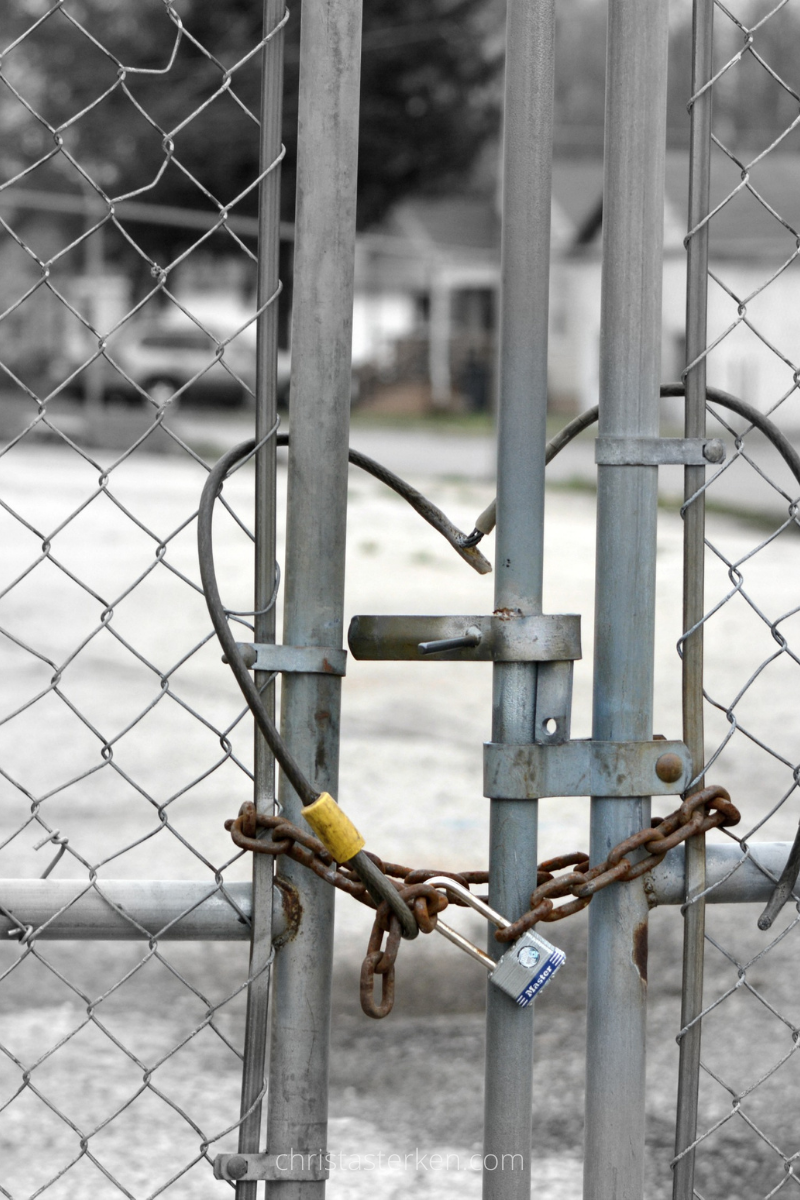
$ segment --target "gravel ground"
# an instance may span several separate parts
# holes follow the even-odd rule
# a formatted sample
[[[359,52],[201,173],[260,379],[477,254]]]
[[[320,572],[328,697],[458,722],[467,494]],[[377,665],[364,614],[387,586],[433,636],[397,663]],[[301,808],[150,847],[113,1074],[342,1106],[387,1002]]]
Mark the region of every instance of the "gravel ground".
[[[177,1174],[168,1197],[227,1194],[210,1176],[198,1148],[235,1121],[244,998],[227,999],[247,974],[244,945],[161,943],[154,955],[142,944],[39,942],[27,953],[10,943],[0,953],[0,1104],[0,1193],[22,1200],[64,1169],[45,1195],[72,1200],[151,1196]],[[4,836],[26,823],[31,796],[42,798],[41,815],[71,841],[54,878],[122,878],[209,878],[231,855],[221,824],[248,793],[245,771],[220,754],[219,736],[186,709],[187,705],[218,729],[229,726],[239,710],[237,694],[212,642],[176,669],[164,694],[158,677],[207,635],[208,622],[200,596],[160,564],[115,609],[111,623],[63,670],[59,697],[51,692],[0,726],[1,789]],[[481,968],[431,938],[401,951],[396,1012],[377,1026],[359,1014],[356,979],[370,918],[346,899],[338,904],[329,1144],[338,1157],[329,1190],[332,1199],[478,1196],[483,1045]],[[481,745],[490,727],[490,669],[459,664],[351,663],[344,686],[340,796],[372,849],[413,865],[479,867],[485,863],[488,815],[481,793]],[[706,1020],[703,1049],[710,1068],[731,1087],[704,1082],[702,1127],[730,1117],[703,1145],[697,1184],[706,1200],[765,1195],[784,1178],[779,1151],[794,1154],[800,1077],[793,1057],[772,1075],[773,1064],[792,1051],[798,1019],[794,932],[745,971],[736,970],[769,946],[749,908],[709,910],[709,924],[721,951],[709,946],[707,1002],[733,991]],[[102,494],[52,538],[52,555],[0,599],[0,624],[19,641],[3,640],[0,697],[6,714],[47,688],[54,669],[18,643],[59,664],[97,627],[100,613],[152,564],[155,542]],[[355,472],[350,487],[347,610],[353,612],[491,612],[492,580],[474,575],[402,502]],[[537,1007],[534,1193],[546,1200],[573,1198],[580,1193],[586,937],[583,915],[557,929],[569,963]],[[771,809],[792,783],[791,769],[757,744],[767,740],[792,764],[797,758],[796,662],[784,655],[761,673],[736,707],[741,723],[710,777],[729,787],[759,839],[791,839],[798,816],[794,797],[771,818]],[[750,603],[738,593],[707,626],[708,692],[728,705],[776,644],[753,604],[774,620],[798,604],[797,538],[784,534],[743,566]],[[14,579],[36,558],[43,537],[94,493],[98,472],[67,451],[21,446],[2,460],[1,496],[16,514],[0,514],[4,579]],[[653,914],[650,955],[648,1200],[669,1196],[680,993],[680,914],[667,909]],[[594,525],[594,499],[578,491],[548,493],[545,611],[583,614],[584,658],[576,670],[573,735],[590,734]],[[181,458],[137,454],[113,473],[116,500],[163,539],[192,513],[204,472]],[[680,520],[668,511],[660,519],[655,730],[679,737]],[[587,804],[576,799],[540,803],[541,857],[588,844]],[[217,566],[229,604],[247,607],[250,554],[245,536],[220,515]],[[414,479],[465,529],[491,497],[486,481]],[[43,831],[36,825],[0,846],[0,876],[38,875],[53,846],[35,850]],[[764,537],[760,529],[714,514],[709,528],[731,562],[741,560]],[[192,526],[170,541],[166,560],[193,581],[197,577]],[[717,558],[709,568],[709,603],[732,589],[727,566]],[[251,479],[242,471],[225,491],[244,512],[251,501]],[[709,715],[710,749],[730,730],[724,713]],[[768,1073],[765,1081],[732,1117],[731,1098]],[[245,766],[249,760],[249,735],[234,730],[234,750]],[[246,879],[247,863],[233,862],[224,877]],[[172,797],[164,826],[153,806]],[[43,1151],[31,1155],[31,1122]],[[229,1134],[207,1152],[234,1147]],[[111,762],[99,755],[102,743],[114,746]],[[154,674],[119,638],[159,669]],[[791,637],[794,616],[780,627]]]

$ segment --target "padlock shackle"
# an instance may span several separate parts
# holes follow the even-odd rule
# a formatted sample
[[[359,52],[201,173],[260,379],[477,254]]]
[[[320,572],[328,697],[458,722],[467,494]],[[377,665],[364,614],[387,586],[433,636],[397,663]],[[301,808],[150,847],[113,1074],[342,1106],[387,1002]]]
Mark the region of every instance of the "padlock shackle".
[[[490,907],[486,902],[471,893],[464,885],[446,876],[435,876],[426,880],[426,884],[446,890],[456,894],[469,906],[473,908],[488,920],[502,929],[511,925],[509,921]],[[492,957],[472,943],[468,939],[438,918],[434,929],[439,933],[479,962],[491,973],[496,968],[497,962]]]
[[[512,923],[493,909],[484,901],[470,892],[468,888],[459,882],[447,876],[436,876],[424,880],[426,884],[452,892],[459,896],[465,903],[474,909],[487,919],[500,928],[508,928]]]
[[[457,931],[438,918],[434,930],[479,962],[490,972],[494,970],[497,965],[496,961]]]

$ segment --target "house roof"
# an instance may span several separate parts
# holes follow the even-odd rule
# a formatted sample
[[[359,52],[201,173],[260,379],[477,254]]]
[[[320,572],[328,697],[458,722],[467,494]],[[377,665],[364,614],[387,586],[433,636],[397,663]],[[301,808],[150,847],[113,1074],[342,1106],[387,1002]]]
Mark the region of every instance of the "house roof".
[[[711,257],[730,259],[764,258],[776,260],[789,257],[796,248],[795,230],[800,231],[800,155],[775,150],[750,168],[747,184],[743,184],[741,169],[719,150],[715,149],[711,159],[710,206],[715,213],[709,222]],[[602,162],[596,159],[582,162],[555,161],[553,173],[554,195],[561,206],[574,219],[577,235],[572,247],[597,243],[602,223]],[[682,251],[682,240],[688,225],[689,159],[685,152],[671,151],[666,156],[665,193],[668,227],[667,248]],[[767,205],[782,217],[784,224],[768,210]]]
[[[500,224],[495,205],[485,198],[469,196],[444,196],[442,197],[419,198],[403,202],[394,209],[387,224],[386,232],[408,237],[439,248],[455,248],[492,251],[500,246]]]
[[[743,185],[741,169],[717,148],[712,152],[710,191],[712,210],[722,206],[710,221],[710,256],[728,259],[765,259],[777,263],[789,257],[796,248],[795,230],[800,231],[800,155],[775,149],[751,167],[747,183]],[[378,233],[421,249],[447,256],[498,258],[500,242],[500,222],[494,197],[452,196],[412,198],[397,205]],[[599,157],[557,158],[553,165],[553,248],[569,253],[598,246],[602,224],[603,162]],[[666,249],[683,254],[682,243],[688,223],[689,160],[685,151],[670,151],[666,159]],[[770,212],[768,206],[781,216],[782,221]]]
[[[800,155],[775,150],[751,167],[747,184],[743,183],[741,169],[719,150],[715,150],[711,159],[710,202],[712,211],[723,205],[710,220],[710,252],[713,257],[740,258],[788,256],[796,249],[797,236],[792,230],[800,230]],[[686,154],[670,153],[667,157],[667,195],[680,215],[683,229],[688,227],[688,209],[689,163]],[[789,230],[766,206],[770,206],[789,226]]]

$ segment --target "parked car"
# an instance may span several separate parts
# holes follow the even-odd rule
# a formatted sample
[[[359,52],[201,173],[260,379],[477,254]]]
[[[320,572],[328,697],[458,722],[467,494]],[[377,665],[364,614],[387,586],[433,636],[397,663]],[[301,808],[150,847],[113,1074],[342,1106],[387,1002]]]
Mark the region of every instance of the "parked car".
[[[144,392],[155,405],[163,405],[181,392],[173,402],[177,405],[185,403],[237,405],[245,403],[255,387],[256,361],[255,331],[248,328],[228,342],[222,342],[222,352],[214,338],[187,320],[181,323],[150,320],[146,322],[131,322],[108,340],[108,359],[88,368],[81,377],[85,394],[92,386],[101,387],[104,396],[134,403],[143,399]],[[290,371],[289,351],[278,351],[278,399],[280,404],[287,403]]]

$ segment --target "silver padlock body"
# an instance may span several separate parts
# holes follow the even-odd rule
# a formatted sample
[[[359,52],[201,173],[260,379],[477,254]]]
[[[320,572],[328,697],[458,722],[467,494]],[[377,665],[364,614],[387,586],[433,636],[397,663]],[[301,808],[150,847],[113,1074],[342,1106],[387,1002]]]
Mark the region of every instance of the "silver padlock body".
[[[549,942],[532,929],[521,936],[501,958],[489,977],[490,981],[513,998],[520,1007],[526,1007],[552,978],[565,961],[564,951]]]

